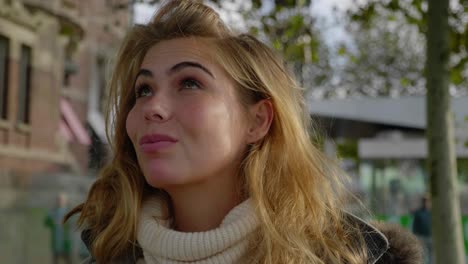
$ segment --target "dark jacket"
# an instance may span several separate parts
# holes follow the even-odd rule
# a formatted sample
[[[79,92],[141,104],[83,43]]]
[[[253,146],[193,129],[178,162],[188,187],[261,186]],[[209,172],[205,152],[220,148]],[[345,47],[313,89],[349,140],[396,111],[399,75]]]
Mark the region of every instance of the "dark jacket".
[[[430,237],[431,235],[431,213],[428,209],[423,207],[419,209],[414,212],[414,218],[412,227],[413,231],[414,234],[425,237]]]
[[[356,223],[362,233],[367,246],[368,260],[367,264],[417,264],[422,263],[422,250],[419,241],[410,232],[395,224],[381,223],[373,222],[372,225],[368,224],[358,217],[352,215],[348,215],[348,220]],[[130,254],[115,263],[123,264],[130,263],[135,263],[137,259],[142,258],[143,254],[140,247],[135,254]],[[82,239],[89,249],[92,242],[90,239],[90,230],[84,230],[81,235]],[[95,263],[94,259],[91,256],[86,263],[90,264]]]

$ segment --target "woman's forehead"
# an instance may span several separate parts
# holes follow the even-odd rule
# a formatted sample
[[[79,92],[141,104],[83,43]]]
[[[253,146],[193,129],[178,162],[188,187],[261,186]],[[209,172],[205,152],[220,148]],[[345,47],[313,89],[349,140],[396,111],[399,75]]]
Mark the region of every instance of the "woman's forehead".
[[[213,45],[203,38],[188,37],[186,38],[178,38],[159,42],[151,47],[145,55],[141,67],[150,66],[155,66],[156,63],[159,66],[165,66],[177,63],[181,60],[193,60],[211,65],[215,64],[213,53]]]

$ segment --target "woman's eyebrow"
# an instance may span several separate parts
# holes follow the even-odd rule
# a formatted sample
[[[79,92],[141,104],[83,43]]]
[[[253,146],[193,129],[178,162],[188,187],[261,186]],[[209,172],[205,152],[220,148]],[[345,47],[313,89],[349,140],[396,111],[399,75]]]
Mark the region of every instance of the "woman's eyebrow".
[[[178,63],[171,67],[169,71],[170,74],[177,72],[185,68],[189,67],[193,67],[198,68],[202,70],[212,77],[212,78],[216,79],[214,75],[205,67],[199,63],[195,62],[185,61]]]
[[[185,61],[178,63],[173,66],[169,69],[168,74],[172,74],[181,70],[188,67],[193,67],[201,69],[213,78],[216,79],[214,75],[205,67],[199,63],[195,62]],[[135,78],[135,82],[137,80],[139,76],[150,77],[154,77],[153,72],[147,69],[143,68],[139,70],[139,71]]]
[[[135,78],[135,82],[137,80],[140,75],[147,77],[153,77],[153,73],[150,70],[142,68],[142,70],[141,68]]]

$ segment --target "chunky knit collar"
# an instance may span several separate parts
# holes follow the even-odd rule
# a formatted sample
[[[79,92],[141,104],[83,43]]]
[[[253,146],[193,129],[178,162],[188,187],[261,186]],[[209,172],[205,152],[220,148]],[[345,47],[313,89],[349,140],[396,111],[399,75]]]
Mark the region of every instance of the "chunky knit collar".
[[[140,217],[137,239],[139,244],[143,250],[144,260],[147,264],[158,263],[238,263],[248,249],[248,238],[258,226],[258,220],[253,209],[252,201],[249,199],[243,202],[234,208],[227,214],[218,228],[204,232],[194,232],[192,233],[180,232],[170,229],[171,219],[167,217],[161,200],[156,197],[146,201],[143,205]]]

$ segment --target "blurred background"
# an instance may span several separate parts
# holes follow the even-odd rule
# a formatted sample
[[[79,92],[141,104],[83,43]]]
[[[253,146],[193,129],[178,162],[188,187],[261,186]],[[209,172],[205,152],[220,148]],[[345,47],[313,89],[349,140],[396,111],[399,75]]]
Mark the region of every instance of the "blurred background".
[[[135,24],[147,22],[159,5],[159,1],[143,0],[0,0],[0,263],[53,263],[53,253],[69,255],[75,264],[88,255],[75,228],[76,217],[63,227],[58,220],[66,211],[83,201],[99,170],[111,155],[105,134],[104,107],[107,99],[106,87],[115,54],[127,30]],[[423,0],[225,0],[205,2],[215,8],[235,30],[252,33],[282,54],[304,90],[316,132],[313,139],[331,158],[338,158],[344,170],[353,178],[349,188],[370,210],[377,219],[394,222],[411,229],[414,211],[420,207],[421,198],[429,192],[427,164],[425,82],[424,73],[426,54],[427,3]],[[457,164],[457,188],[460,200],[465,250],[468,254],[468,62],[468,1],[450,1],[450,93],[452,97]],[[357,205],[349,204],[350,211]]]

